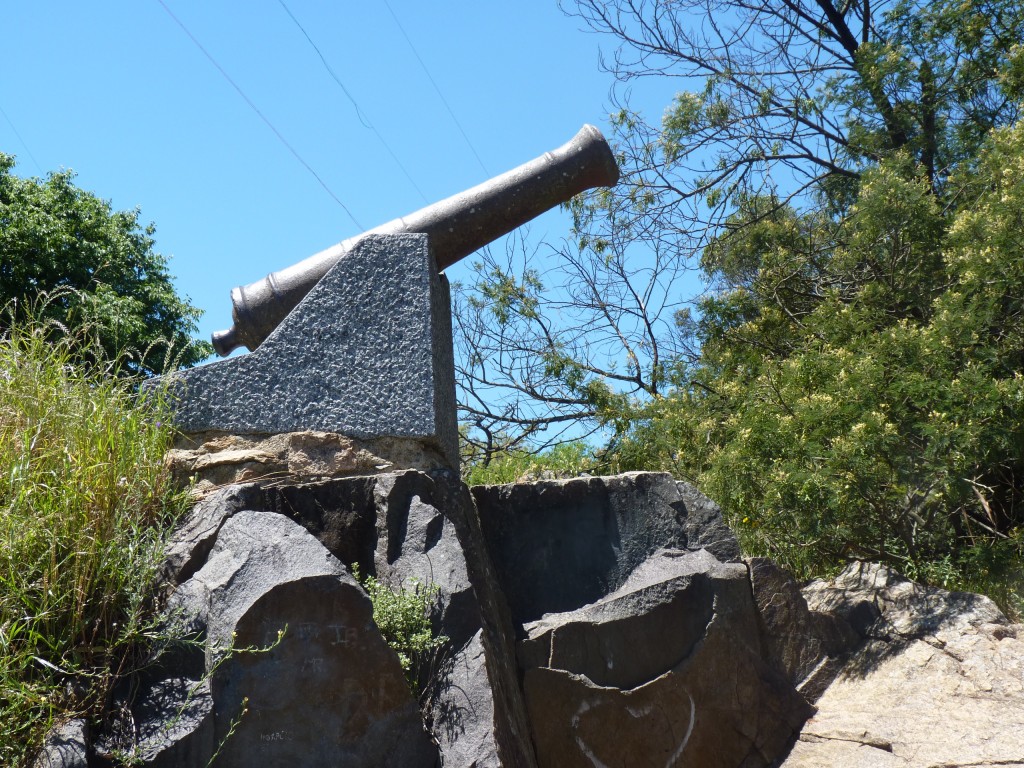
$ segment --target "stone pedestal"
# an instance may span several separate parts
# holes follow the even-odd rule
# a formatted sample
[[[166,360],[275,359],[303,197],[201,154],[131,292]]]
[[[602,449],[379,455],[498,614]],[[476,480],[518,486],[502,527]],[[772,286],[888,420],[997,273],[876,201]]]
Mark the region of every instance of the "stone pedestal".
[[[413,442],[441,453],[452,468],[458,466],[458,454],[450,300],[447,279],[438,274],[424,235],[367,235],[335,265],[255,352],[173,374],[172,385],[177,401],[175,422],[184,433],[273,434],[312,431],[339,434],[365,441],[386,438]]]

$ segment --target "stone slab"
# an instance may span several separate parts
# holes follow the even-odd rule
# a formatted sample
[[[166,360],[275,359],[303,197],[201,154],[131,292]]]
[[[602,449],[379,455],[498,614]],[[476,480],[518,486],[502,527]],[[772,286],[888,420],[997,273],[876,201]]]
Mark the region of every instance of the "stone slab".
[[[597,600],[622,586],[632,571],[659,548],[688,550],[705,549],[724,562],[738,558],[739,550],[735,538],[722,522],[719,508],[693,488],[676,482],[669,474],[637,472],[611,477],[592,477],[521,484],[473,487],[472,492],[478,507],[484,536],[514,621],[524,623],[538,619],[545,613],[565,613]]]
[[[365,440],[386,437],[417,439],[437,446],[453,467],[457,465],[457,433],[449,287],[445,278],[437,273],[425,235],[368,236],[343,257],[254,352],[171,375],[177,398],[176,424],[185,433],[218,432],[241,434],[315,431],[337,433]]]
[[[548,615],[523,627],[527,635],[518,648],[526,698],[541,768],[587,768],[591,766],[670,766],[674,768],[765,768],[776,763],[812,710],[787,681],[765,664],[758,637],[756,613],[744,564],[719,562],[707,550],[687,551],[661,549],[635,569],[620,589],[576,611]]]
[[[235,435],[220,433],[196,433],[179,437],[165,458],[176,486],[189,488],[192,498],[201,499],[220,488],[234,484],[256,482],[262,485],[306,483],[335,478],[381,474],[410,469],[425,471],[450,468],[450,461],[439,448],[422,440],[385,437],[364,440],[335,433],[303,431],[268,435],[257,434]]]

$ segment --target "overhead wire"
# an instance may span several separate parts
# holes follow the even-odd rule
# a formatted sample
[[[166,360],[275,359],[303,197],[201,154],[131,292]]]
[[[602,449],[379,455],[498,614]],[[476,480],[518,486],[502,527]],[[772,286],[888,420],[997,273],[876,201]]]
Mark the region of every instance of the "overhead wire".
[[[480,166],[487,175],[491,175],[451,107],[417,50],[397,15],[387,0],[383,0],[384,4],[390,13],[406,41],[427,77],[433,86],[439,97]]]
[[[41,166],[32,153],[27,144],[6,112],[0,106],[0,115],[2,115],[21,144],[41,175],[45,173],[44,172]]]
[[[404,165],[381,134],[365,115],[354,97],[331,66],[322,52],[303,26],[283,0],[278,0],[280,5],[302,33],[319,57],[324,67],[351,103],[361,124],[374,134],[403,173],[425,202],[430,202]]]
[[[282,134],[261,111],[179,18],[174,14],[163,0],[157,0],[164,10],[178,25],[249,106],[271,130],[279,140],[319,183],[330,196],[345,212],[361,232],[366,229],[354,216],[350,210],[330,188],[322,178],[285,138]]]

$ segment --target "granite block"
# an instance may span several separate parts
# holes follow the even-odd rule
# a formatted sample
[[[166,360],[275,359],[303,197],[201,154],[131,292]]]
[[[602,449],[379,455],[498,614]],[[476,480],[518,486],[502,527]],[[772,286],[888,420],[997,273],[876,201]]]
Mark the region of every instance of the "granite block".
[[[337,433],[363,439],[390,437],[416,439],[437,447],[455,468],[458,458],[450,295],[447,279],[437,272],[425,235],[368,235],[340,260],[254,352],[170,375],[170,382],[176,401],[176,425],[185,433],[271,434],[309,430]]]

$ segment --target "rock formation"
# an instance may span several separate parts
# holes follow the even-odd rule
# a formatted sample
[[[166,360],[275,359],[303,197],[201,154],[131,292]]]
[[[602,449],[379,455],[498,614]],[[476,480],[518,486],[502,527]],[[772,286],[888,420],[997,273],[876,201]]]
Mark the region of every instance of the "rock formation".
[[[855,562],[833,581],[816,581],[802,590],[809,607],[826,615],[850,617],[861,626],[866,640],[849,655],[833,680],[816,701],[817,713],[806,723],[784,766],[788,768],[815,768],[826,765],[844,768],[903,768],[913,766],[1024,766],[1024,634],[1020,625],[1010,625],[991,600],[981,596],[922,587],[881,566]]]
[[[116,693],[115,718],[87,734],[80,723],[55,732],[39,766],[111,765],[130,757],[147,766],[245,765],[510,767],[615,765],[721,767],[1024,765],[1024,648],[1014,628],[987,599],[919,587],[878,566],[854,565],[835,580],[801,586],[767,559],[744,561],[716,506],[693,488],[666,475],[645,473],[467,489],[451,471],[407,471],[303,483],[228,486],[198,503],[175,537],[164,570],[168,625],[182,641],[152,649],[149,663]],[[422,673],[417,699],[372,620],[369,599],[350,573],[355,568],[397,588],[417,580],[439,588],[432,623],[450,642]]]
[[[52,731],[38,768],[134,765],[168,768],[231,766],[514,768],[609,766],[717,768],[1024,765],[1024,647],[1017,631],[986,599],[921,588],[880,567],[856,564],[834,581],[801,586],[768,559],[744,560],[715,503],[668,475],[644,473],[466,489],[460,481],[449,294],[441,269],[520,222],[594,184],[614,183],[618,171],[597,130],[588,127],[564,148],[417,214],[422,234],[371,235],[339,246],[236,292],[234,329],[218,338],[224,349],[244,340],[254,353],[172,375],[180,443],[167,459],[176,478],[193,478],[199,501],[173,538],[157,589],[166,600],[164,640],[115,691],[106,723],[71,722]],[[398,591],[419,583],[436,590],[431,626],[447,638],[441,653],[424,660],[412,687],[373,618],[373,605],[353,574],[357,569]],[[400,218],[383,230],[401,233],[412,225]]]

